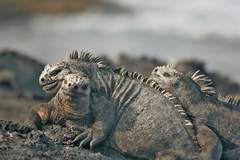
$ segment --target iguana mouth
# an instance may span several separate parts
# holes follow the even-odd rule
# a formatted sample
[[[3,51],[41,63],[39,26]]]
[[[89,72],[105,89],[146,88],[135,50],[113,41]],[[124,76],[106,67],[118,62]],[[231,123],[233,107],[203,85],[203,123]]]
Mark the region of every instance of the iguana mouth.
[[[52,84],[56,82],[58,80],[52,80],[49,82],[44,82],[46,83],[42,82],[39,84],[43,87],[44,87]]]
[[[54,89],[58,86],[59,82],[57,81],[52,81],[52,82],[44,84],[43,86],[42,84],[43,89],[47,91],[50,91]]]
[[[64,94],[71,97],[80,97],[78,98],[83,97],[87,97],[87,94],[82,92],[72,90],[66,89],[62,89],[63,94]]]

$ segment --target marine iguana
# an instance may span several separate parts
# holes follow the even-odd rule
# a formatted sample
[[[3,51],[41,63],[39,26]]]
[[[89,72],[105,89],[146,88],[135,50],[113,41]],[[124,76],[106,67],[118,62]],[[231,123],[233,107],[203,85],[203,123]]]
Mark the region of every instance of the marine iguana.
[[[84,111],[85,105],[80,105],[87,102],[86,106],[90,104],[87,100],[90,96],[90,92],[88,88],[89,79],[83,77],[82,75],[82,79],[75,79],[80,76],[80,74],[75,74],[71,73],[64,76],[62,80],[65,82],[60,84],[61,88],[61,90],[59,86],[59,89],[57,93],[48,103],[39,105],[38,107],[34,108],[33,109],[31,114],[30,115],[31,117],[25,122],[34,128],[41,129],[41,126],[48,123],[59,124],[65,125],[67,118],[72,119],[69,117],[75,117],[77,120],[78,118],[83,116],[77,114],[80,113],[81,106],[82,107]],[[74,78],[76,82],[73,84],[69,83],[74,80]],[[82,85],[87,89],[82,89]],[[79,105],[76,105],[78,101]]]
[[[108,125],[107,128],[111,130],[107,139],[106,138],[106,143],[117,150],[125,154],[140,158],[145,158],[149,159],[166,157],[167,155],[176,156],[174,159],[178,158],[183,159],[199,159],[199,151],[187,128],[190,121],[186,121],[187,113],[180,117],[181,114],[177,112],[173,109],[173,105],[171,99],[176,99],[172,95],[155,84],[148,82],[148,78],[141,77],[140,74],[138,77],[142,83],[119,74],[114,74],[112,69],[106,69],[107,67],[102,63],[102,59],[93,57],[89,54],[82,54],[78,58],[78,54],[74,53],[70,55],[72,62],[66,61],[61,62],[59,68],[66,73],[65,71],[68,70],[68,75],[71,72],[76,71],[84,73],[90,80],[91,91],[94,93],[102,96],[109,100],[108,104],[112,104],[113,108],[112,114],[114,118],[109,118],[113,120],[112,125]],[[221,155],[221,144],[214,133],[208,128],[202,125],[196,125],[198,144],[203,148],[202,157],[204,159],[219,159]],[[78,142],[91,144],[92,138],[87,134],[77,136],[70,144]],[[58,84],[63,84],[63,79],[62,78],[55,80]],[[111,116],[103,110],[104,116]],[[179,107],[179,104],[175,104],[175,107]],[[39,77],[41,82],[43,77]],[[207,139],[205,135],[212,140]],[[61,71],[57,71],[59,75]],[[95,108],[95,105],[90,108]],[[99,142],[104,140],[103,138]]]
[[[232,105],[237,105],[239,101],[234,98],[229,98],[225,102],[220,100],[215,96],[208,96],[215,92],[215,89],[208,85],[212,84],[210,80],[204,75],[199,74],[199,72],[195,72],[191,77],[180,72],[175,69],[172,66],[169,65],[165,66],[159,66],[154,68],[151,74],[150,78],[159,83],[164,89],[168,90],[178,97],[182,103],[190,113],[195,116],[196,120],[205,124],[215,131],[223,143],[223,147],[224,151],[231,149],[240,148],[240,127],[239,123],[240,119],[240,107],[235,107]],[[206,82],[198,83],[200,81],[204,81]],[[205,83],[205,85],[201,84]]]
[[[104,97],[92,92],[91,87],[90,81],[87,76],[83,73],[77,72],[79,73],[71,73],[67,74],[63,77],[61,85],[56,95],[47,104],[43,104],[32,110],[31,116],[26,123],[34,128],[40,129],[42,125],[47,124],[58,124],[66,126],[72,129],[76,129],[83,132],[76,138],[80,138],[84,139],[79,146],[84,146],[85,144],[90,142],[90,147],[93,147],[103,139],[105,139],[111,128],[113,121],[115,115],[111,113],[113,113],[113,105]]]

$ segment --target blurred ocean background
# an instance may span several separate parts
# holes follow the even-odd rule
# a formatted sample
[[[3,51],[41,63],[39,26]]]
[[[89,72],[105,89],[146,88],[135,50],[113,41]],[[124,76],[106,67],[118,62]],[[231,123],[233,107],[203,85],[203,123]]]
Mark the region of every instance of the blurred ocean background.
[[[219,71],[226,75],[228,75],[236,81],[240,82],[240,0],[203,0],[199,1],[187,0],[164,0],[160,1],[156,0],[108,0],[120,7],[108,8],[94,8],[82,13],[73,13],[56,15],[38,14],[37,15],[10,19],[6,18],[0,20],[0,49],[8,48],[15,49],[38,59],[44,62],[55,62],[65,57],[66,53],[76,49],[85,49],[97,54],[104,54],[113,57],[123,51],[128,53],[133,57],[141,55],[167,60],[195,58],[205,61],[209,69]]]

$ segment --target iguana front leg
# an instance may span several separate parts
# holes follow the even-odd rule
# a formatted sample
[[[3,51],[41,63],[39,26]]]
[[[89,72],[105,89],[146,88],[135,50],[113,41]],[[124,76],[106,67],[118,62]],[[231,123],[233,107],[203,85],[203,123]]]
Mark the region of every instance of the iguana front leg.
[[[50,111],[48,104],[40,104],[39,106],[35,108],[35,107],[31,109],[31,112],[30,112],[28,117],[26,121],[24,123],[32,128],[37,129],[41,129],[42,125],[48,122],[46,121],[49,121]]]
[[[102,131],[98,131],[93,128],[88,128],[80,134],[75,137],[74,140],[66,142],[65,144],[71,144],[75,143],[80,142],[79,147],[83,147],[87,145],[88,143],[90,147],[90,149],[92,149],[98,144],[104,140],[105,140],[106,137]]]
[[[94,96],[92,100],[92,110],[94,117],[94,122],[92,126],[86,129],[85,130],[85,131],[74,138],[74,140],[67,141],[66,144],[71,144],[75,143],[80,142],[79,146],[82,147],[87,145],[88,143],[90,147],[90,149],[92,149],[97,145],[102,142],[106,139],[109,133],[112,128],[114,120],[114,116],[115,117],[113,105],[109,100],[102,96]]]

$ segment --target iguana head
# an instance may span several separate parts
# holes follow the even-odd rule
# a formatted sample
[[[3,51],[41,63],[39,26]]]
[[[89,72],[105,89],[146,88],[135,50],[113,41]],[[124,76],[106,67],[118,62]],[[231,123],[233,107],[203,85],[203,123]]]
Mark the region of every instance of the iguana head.
[[[61,87],[61,91],[66,95],[72,97],[78,97],[89,98],[91,90],[90,87],[90,81],[86,74],[80,73],[71,73],[64,76],[63,81]]]
[[[213,81],[205,75],[201,73],[200,72],[199,70],[192,74],[187,74],[185,75],[181,72],[177,70],[171,65],[167,65],[165,66],[159,66],[154,68],[151,74],[150,78],[156,81],[166,89],[168,89],[172,87],[175,87],[175,90],[180,84],[181,89],[191,89],[195,91],[199,89],[200,87],[200,91],[203,93],[204,93],[209,96],[209,95],[212,96],[216,94],[216,90],[215,89],[212,85],[213,85]]]
[[[154,68],[150,76],[150,78],[159,83],[161,87],[165,88],[166,89],[170,88],[172,86],[178,82],[179,82],[179,81],[183,76],[183,74],[175,69],[170,65],[165,65],[167,66],[163,65],[165,66],[158,66]]]
[[[67,68],[65,63],[61,62],[62,63],[51,64],[47,64],[41,74],[39,78],[39,83],[40,85],[46,93],[51,94],[52,94],[56,93],[61,85],[62,80],[64,76],[70,72]]]
[[[190,76],[185,75],[181,72],[175,69],[174,69],[172,65],[169,65],[165,66],[159,66],[154,68],[151,74],[150,79],[154,80],[154,81],[158,82],[161,87],[173,93],[181,100],[188,99],[192,101],[195,101],[201,98],[201,90],[200,86],[193,81]]]
[[[90,108],[91,86],[89,78],[83,73],[80,72],[76,73],[71,73],[64,76],[62,81],[61,86],[55,97],[55,104],[60,107],[61,107],[64,112],[69,116],[73,116],[74,119],[74,117],[79,118],[88,114],[91,113]]]
[[[59,63],[51,64],[46,65],[39,78],[39,82],[44,91],[49,94],[56,94],[62,82],[64,76],[70,73],[78,71],[88,75],[88,77],[92,77],[92,75],[96,74],[96,70],[100,69],[107,68],[106,61],[101,57],[93,57],[89,52],[85,52],[83,51],[79,54],[76,50],[69,55],[68,59],[64,60],[63,61]]]
[[[185,75],[181,72],[175,69],[170,65],[166,65],[168,66],[159,66],[154,68],[151,74],[150,78],[159,83],[161,87],[175,94],[180,100],[185,102],[185,100],[187,104],[189,102],[191,103],[199,101],[201,99],[206,96],[211,95],[214,93],[214,88],[209,85],[213,84],[208,82],[212,82],[208,77],[202,74],[199,74],[199,72],[196,72],[192,75]]]

